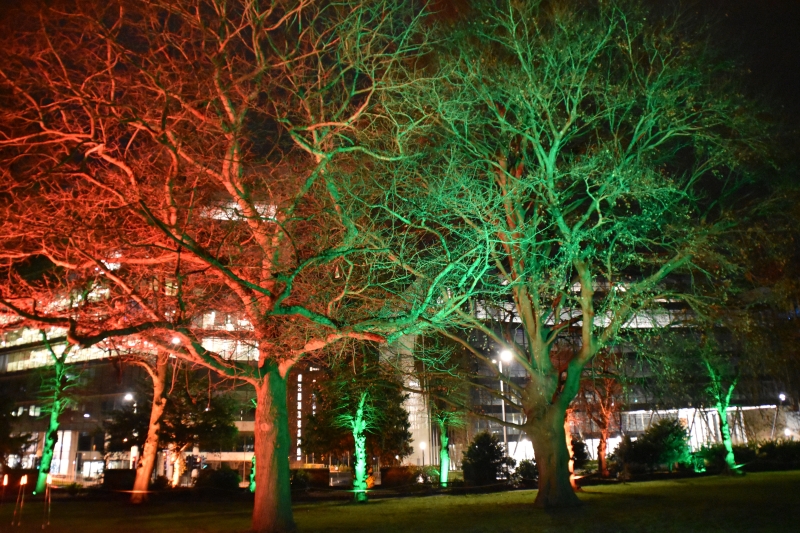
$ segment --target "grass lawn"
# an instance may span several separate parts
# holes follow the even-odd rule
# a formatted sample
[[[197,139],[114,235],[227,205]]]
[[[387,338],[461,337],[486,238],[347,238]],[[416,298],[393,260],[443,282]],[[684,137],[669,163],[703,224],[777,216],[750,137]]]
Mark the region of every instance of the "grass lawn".
[[[520,491],[482,495],[413,497],[377,500],[365,505],[336,502],[296,504],[294,510],[299,532],[366,532],[376,533],[423,532],[503,533],[532,532],[772,532],[789,533],[800,530],[800,471],[749,474],[742,478],[711,477],[588,487],[579,495],[586,505],[578,509],[550,512],[530,508],[536,491]],[[153,502],[143,507],[135,507],[126,503],[106,501],[83,501],[79,499],[54,501],[52,524],[48,531],[86,533],[134,533],[244,532],[248,529],[250,506],[242,502]],[[26,502],[22,528],[10,527],[13,504],[8,498],[0,509],[0,531],[41,532],[42,503],[37,500]]]

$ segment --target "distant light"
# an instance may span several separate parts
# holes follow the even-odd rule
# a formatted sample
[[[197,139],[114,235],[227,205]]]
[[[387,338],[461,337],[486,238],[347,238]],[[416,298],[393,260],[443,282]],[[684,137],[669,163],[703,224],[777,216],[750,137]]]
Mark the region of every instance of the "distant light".
[[[179,337],[175,336],[177,337],[173,337],[171,341],[172,343],[172,344],[176,345],[180,344],[181,341]]]
[[[90,418],[91,415],[88,413],[84,413],[83,417],[86,418]]]
[[[426,448],[426,444],[423,440],[423,442],[420,442],[420,448],[423,452]]]
[[[20,481],[20,485],[27,485],[27,475],[22,475]]]
[[[508,363],[509,362],[513,360],[513,355],[511,351],[509,350],[504,350],[500,352],[500,357],[503,361]]]
[[[133,399],[133,395],[130,393],[126,393],[124,397],[124,400],[127,401],[132,401]]]
[[[491,361],[493,364],[497,364],[497,360],[496,359],[492,359]]]
[[[784,435],[788,437],[789,436],[791,435],[791,432],[789,428],[785,428],[784,431]]]
[[[779,394],[779,398],[781,402],[785,401],[786,399],[786,395],[784,393],[780,393],[782,394]]]

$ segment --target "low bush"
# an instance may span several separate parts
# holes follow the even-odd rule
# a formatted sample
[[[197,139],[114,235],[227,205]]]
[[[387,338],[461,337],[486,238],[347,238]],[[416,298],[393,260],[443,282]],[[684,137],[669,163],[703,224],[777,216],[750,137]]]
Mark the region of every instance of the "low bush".
[[[310,481],[311,477],[307,471],[300,469],[296,470],[292,470],[290,476],[290,482],[291,490],[295,491],[298,490],[304,490],[310,488]]]
[[[666,466],[671,472],[675,464],[687,465],[692,464],[693,460],[688,443],[688,430],[676,419],[663,419],[650,426],[635,442],[626,435],[609,458],[617,464],[617,469],[627,473],[634,473],[643,466],[652,471],[661,466]]]
[[[757,453],[755,463],[770,467],[777,470],[800,468],[800,441],[785,439],[775,440],[762,442],[757,445]]]
[[[535,460],[524,459],[520,462],[515,471],[514,474],[517,479],[520,486],[530,489],[538,487],[538,469]]]
[[[224,465],[222,468],[216,470],[209,468],[200,470],[195,485],[197,489],[215,489],[221,491],[239,492],[239,488],[240,478],[237,472]]]

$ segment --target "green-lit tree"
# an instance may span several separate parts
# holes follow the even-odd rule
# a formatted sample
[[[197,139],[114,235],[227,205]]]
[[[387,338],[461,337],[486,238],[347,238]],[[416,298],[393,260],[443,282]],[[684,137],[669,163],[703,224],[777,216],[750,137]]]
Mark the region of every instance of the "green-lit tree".
[[[317,412],[308,417],[304,433],[304,448],[309,452],[317,454],[341,454],[346,451],[354,450],[354,480],[355,500],[361,502],[367,501],[367,473],[370,456],[379,457],[387,463],[406,456],[412,452],[409,420],[403,404],[407,397],[402,391],[401,384],[386,367],[379,362],[377,351],[366,348],[361,353],[350,358],[337,361],[330,366],[328,379],[317,380],[318,388],[314,391]]]
[[[522,428],[532,440],[540,472],[536,506],[568,506],[580,503],[570,485],[564,423],[566,410],[577,394],[583,371],[599,351],[613,344],[624,327],[639,321],[658,324],[671,318],[662,303],[685,295],[677,276],[714,263],[714,241],[729,221],[716,210],[712,198],[729,193],[740,181],[744,163],[756,156],[765,131],[758,126],[753,107],[742,98],[733,73],[713,52],[690,21],[665,9],[649,10],[634,2],[498,2],[479,3],[465,21],[443,30],[442,49],[414,73],[425,81],[388,94],[383,105],[394,122],[409,129],[402,148],[421,157],[393,167],[393,181],[369,202],[376,242],[391,242],[387,227],[403,226],[402,239],[425,234],[428,246],[407,262],[419,270],[442,261],[465,276],[452,278],[440,302],[469,293],[472,306],[460,310],[461,333],[443,332],[459,340],[490,368],[491,350],[508,348],[530,378],[522,385],[495,371],[505,385],[504,399],[524,412]],[[520,344],[500,326],[517,321],[525,338]],[[474,346],[473,329],[488,341],[485,346]],[[568,335],[565,349],[552,349]],[[472,281],[471,272],[481,272],[479,284]]]

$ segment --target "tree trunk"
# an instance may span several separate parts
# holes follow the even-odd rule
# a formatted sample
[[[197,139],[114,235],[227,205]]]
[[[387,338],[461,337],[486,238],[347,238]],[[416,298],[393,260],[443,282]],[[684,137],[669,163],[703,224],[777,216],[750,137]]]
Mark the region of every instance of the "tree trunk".
[[[252,518],[252,532],[257,533],[283,533],[295,530],[291,505],[290,474],[289,464],[290,442],[287,405],[287,381],[276,368],[270,370],[256,388],[257,401],[254,426],[256,467],[255,484],[255,500]]]
[[[609,477],[609,472],[607,462],[607,442],[609,434],[608,427],[604,428],[601,428],[599,441],[597,450],[598,456],[598,463],[599,471],[602,477]]]
[[[532,441],[539,475],[538,491],[534,506],[543,508],[562,507],[573,507],[581,504],[573,489],[570,480],[569,463],[570,459],[566,443],[565,423],[566,409],[558,402],[554,402],[545,409],[542,416],[538,418],[529,417],[524,429]]]
[[[160,425],[161,418],[167,402],[163,395],[165,386],[167,371],[168,354],[159,354],[157,358],[155,373],[151,375],[153,383],[153,397],[148,432],[141,457],[141,461],[137,468],[131,499],[131,503],[138,504],[146,501],[149,484],[155,464],[158,450]]]
[[[355,449],[354,458],[354,480],[353,485],[355,501],[359,503],[366,503],[368,499],[367,491],[367,481],[366,436],[365,432],[367,423],[365,419],[364,406],[367,397],[366,393],[362,393],[359,405],[352,423],[352,433],[354,440]]]
[[[729,424],[727,418],[727,406],[722,404],[721,402],[717,402],[716,409],[720,420],[719,424],[724,446],[726,451],[725,460],[725,468],[723,473],[731,474],[740,472],[736,465],[732,444],[732,439]]]
[[[450,459],[448,445],[449,447],[449,439],[447,435],[447,427],[443,424],[439,424],[440,436],[440,486],[446,488],[448,485],[449,472],[450,464]]]
[[[44,494],[47,483],[47,477],[50,472],[54,450],[58,437],[57,433],[59,429],[59,416],[62,410],[62,399],[56,398],[50,407],[49,424],[45,436],[41,461],[34,494]]]

